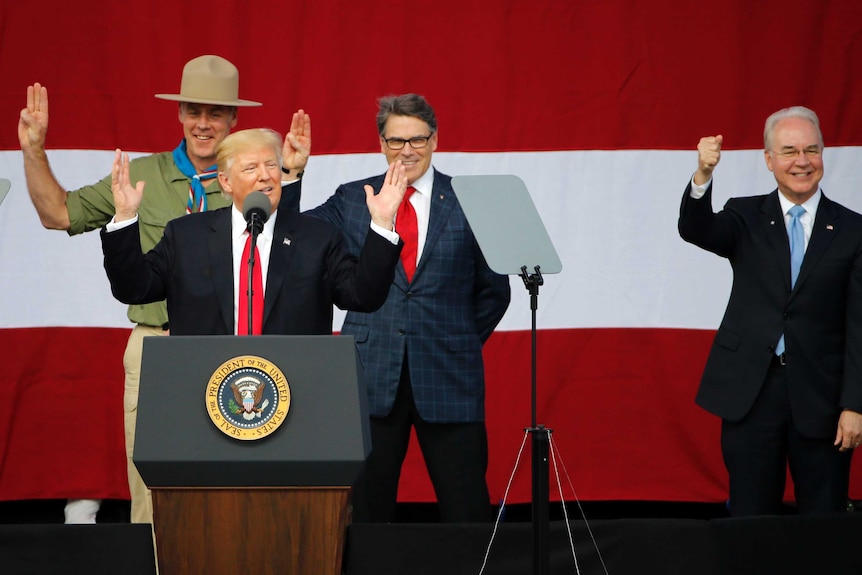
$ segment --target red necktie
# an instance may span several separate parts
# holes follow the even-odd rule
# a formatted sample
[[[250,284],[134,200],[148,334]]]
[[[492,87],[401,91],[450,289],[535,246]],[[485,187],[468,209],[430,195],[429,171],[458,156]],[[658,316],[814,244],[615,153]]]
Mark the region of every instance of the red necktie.
[[[248,280],[248,262],[250,253],[251,237],[249,233],[246,241],[240,264],[239,292],[237,321],[238,325],[237,335],[248,335],[248,296],[247,292]],[[255,263],[252,281],[253,299],[252,304],[253,308],[252,335],[260,335],[262,331],[262,323],[264,307],[264,296],[260,258],[257,246],[255,246]]]
[[[397,211],[396,218],[396,231],[404,243],[401,253],[401,259],[408,282],[412,281],[412,278],[416,268],[418,243],[418,230],[416,212],[409,200],[412,195],[416,190],[413,186],[409,186]]]

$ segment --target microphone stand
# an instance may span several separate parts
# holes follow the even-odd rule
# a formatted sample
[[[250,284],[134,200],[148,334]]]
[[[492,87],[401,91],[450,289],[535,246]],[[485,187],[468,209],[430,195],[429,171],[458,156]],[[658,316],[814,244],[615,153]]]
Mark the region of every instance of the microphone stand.
[[[263,222],[260,221],[260,215],[255,211],[251,211],[250,218],[247,229],[251,237],[249,257],[247,264],[247,298],[248,302],[247,309],[248,312],[247,317],[247,335],[253,335],[253,297],[254,293],[253,288],[253,272],[256,261],[255,260],[257,238],[263,227]]]

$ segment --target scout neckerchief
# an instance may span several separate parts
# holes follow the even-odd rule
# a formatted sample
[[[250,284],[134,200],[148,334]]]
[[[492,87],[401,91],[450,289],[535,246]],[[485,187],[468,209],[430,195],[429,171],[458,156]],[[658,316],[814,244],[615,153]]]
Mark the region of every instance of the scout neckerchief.
[[[205,190],[201,180],[211,179],[217,176],[217,166],[213,165],[199,175],[196,171],[187,154],[185,138],[183,139],[177,148],[172,151],[174,163],[178,168],[186,177],[190,178],[189,197],[187,204],[187,213],[192,213],[197,207],[197,211],[202,212],[206,211],[207,207],[207,202]]]

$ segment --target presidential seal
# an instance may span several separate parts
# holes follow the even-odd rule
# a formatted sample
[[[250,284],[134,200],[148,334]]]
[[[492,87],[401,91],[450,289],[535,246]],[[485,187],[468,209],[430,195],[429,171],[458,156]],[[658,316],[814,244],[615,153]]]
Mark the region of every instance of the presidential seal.
[[[230,437],[241,440],[256,440],[266,437],[275,431],[285,421],[290,405],[290,392],[287,380],[281,370],[267,359],[255,356],[238,356],[224,363],[213,373],[206,389],[206,405],[210,418],[218,429]]]

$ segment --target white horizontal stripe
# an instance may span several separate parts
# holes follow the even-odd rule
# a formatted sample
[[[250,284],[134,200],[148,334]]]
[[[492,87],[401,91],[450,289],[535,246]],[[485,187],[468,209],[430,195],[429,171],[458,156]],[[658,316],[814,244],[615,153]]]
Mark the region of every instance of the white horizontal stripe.
[[[524,179],[564,266],[561,274],[545,276],[539,295],[537,322],[540,329],[602,327],[656,327],[713,329],[718,325],[728,297],[731,278],[729,265],[720,258],[683,242],[677,234],[678,205],[684,188],[696,166],[696,151],[620,151],[526,152],[468,154],[439,152],[434,156],[436,168],[451,175],[514,174]],[[0,176],[12,179],[12,188],[0,212],[0,327],[69,326],[127,326],[124,307],[112,299],[102,266],[100,242],[96,232],[69,239],[65,233],[43,230],[27,195],[20,152],[0,152]],[[313,207],[324,201],[340,183],[383,172],[385,165],[381,154],[313,156],[303,182],[303,208]],[[759,150],[725,151],[715,175],[715,207],[720,207],[729,197],[767,193],[776,187]],[[862,212],[862,195],[858,194],[862,146],[826,149],[826,176],[822,184],[827,197]],[[50,151],[50,160],[63,185],[72,188],[92,182],[109,173],[113,151]],[[519,278],[512,278],[512,304],[499,329],[519,330],[530,329],[531,317],[528,294]],[[344,316],[336,310],[336,330]]]

